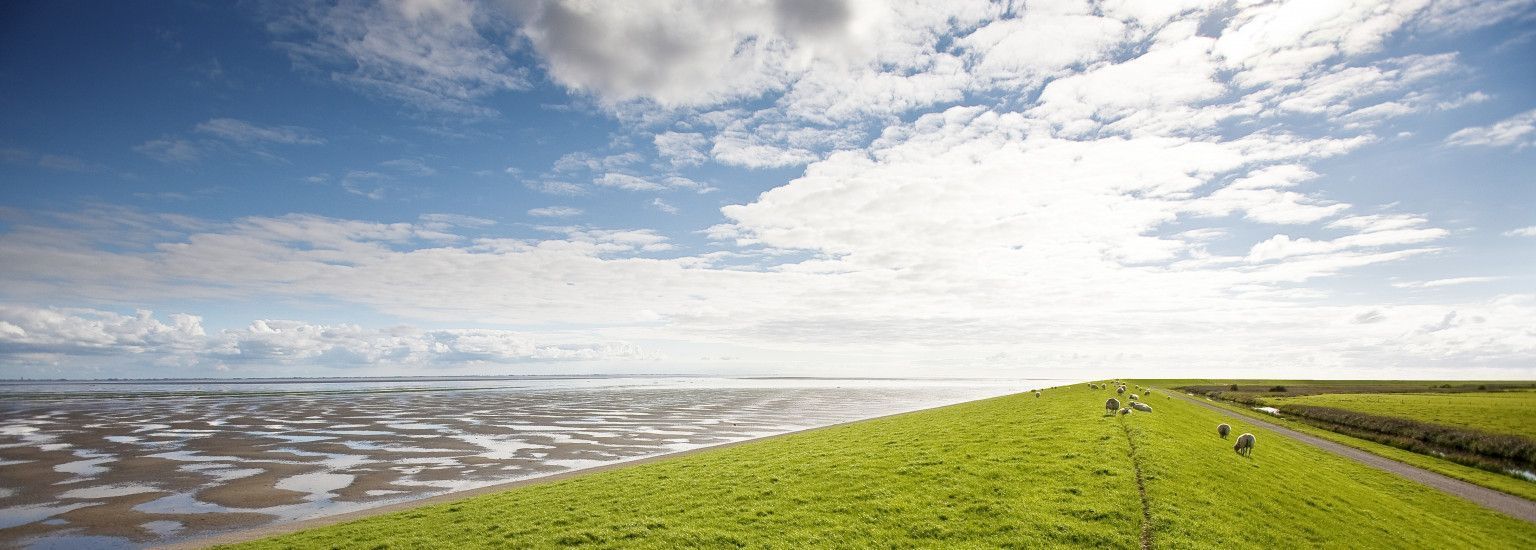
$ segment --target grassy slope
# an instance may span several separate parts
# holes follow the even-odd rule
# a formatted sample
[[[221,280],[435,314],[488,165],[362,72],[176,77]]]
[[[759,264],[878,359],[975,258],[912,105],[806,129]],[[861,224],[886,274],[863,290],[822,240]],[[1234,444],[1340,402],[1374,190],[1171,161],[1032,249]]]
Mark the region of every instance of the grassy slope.
[[[1536,501],[1536,483],[1442,459],[1413,452],[1324,429],[1291,419],[1265,415],[1270,422],[1277,422],[1297,432],[1304,432],[1377,455],[1474,484]],[[1139,383],[1157,387],[1193,386],[1191,384],[1219,384],[1240,383],[1246,386],[1271,386],[1278,384],[1325,386],[1352,386],[1360,381],[1277,381],[1270,379],[1235,381],[1224,379],[1147,379]],[[1437,386],[1442,383],[1425,383],[1421,381],[1365,381],[1376,386]],[[1247,407],[1221,401],[1209,401],[1216,406],[1253,416],[1254,412]],[[1389,396],[1389,393],[1375,393],[1375,396]]]
[[[1362,450],[1397,461],[1412,465],[1475,484],[1536,501],[1536,484],[1529,481],[1460,464],[1439,458],[1412,452],[1387,445],[1357,438],[1309,425],[1292,419],[1265,415],[1266,420],[1284,425],[1289,428]],[[1259,414],[1243,406],[1219,401],[1209,401],[1215,405],[1242,414]]]
[[[1136,443],[1150,506],[1157,547],[1261,546],[1414,547],[1536,547],[1536,528],[1427,488],[1235,422],[1233,427],[1260,435],[1252,460],[1237,456],[1214,433],[1216,414],[1159,395],[1150,401],[1158,412],[1121,418],[1101,416],[1106,392],[1078,388],[1046,390],[1045,397],[1013,396],[821,430],[317,529],[253,543],[249,547],[544,547],[585,544],[614,547],[741,546],[766,547],[1135,547],[1139,542],[1141,507],[1124,425]]]
[[[1283,398],[1265,398],[1267,402],[1282,404],[1290,403],[1330,407],[1388,416],[1393,416],[1446,425],[1470,428],[1493,433],[1514,434],[1536,439],[1536,421],[1531,420],[1536,414],[1536,391],[1512,391],[1483,393],[1369,394],[1329,394]]]

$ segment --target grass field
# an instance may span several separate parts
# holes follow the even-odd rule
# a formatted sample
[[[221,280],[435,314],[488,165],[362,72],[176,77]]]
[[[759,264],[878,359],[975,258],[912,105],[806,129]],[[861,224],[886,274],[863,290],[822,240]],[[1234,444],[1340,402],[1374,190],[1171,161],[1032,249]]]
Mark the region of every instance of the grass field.
[[[1324,437],[1394,459],[1526,498],[1536,496],[1536,485],[1520,474],[1536,470],[1536,423],[1529,420],[1536,411],[1536,390],[1531,382],[1505,381],[1309,381],[1287,380],[1158,380],[1144,382],[1188,391],[1246,407],[1264,406],[1277,407],[1285,417],[1308,424],[1315,436],[1318,429],[1329,431]],[[1494,476],[1467,471],[1467,467],[1483,470]]]
[[[1465,427],[1496,433],[1512,434],[1536,439],[1536,391],[1506,391],[1502,392],[1457,393],[1322,394],[1297,397],[1265,398],[1276,404],[1300,404],[1330,407],[1412,419],[1439,424]]]
[[[1222,416],[1160,395],[1149,399],[1157,412],[1105,417],[1102,402],[1112,394],[1080,386],[1047,390],[1042,397],[1012,396],[824,429],[341,524],[241,545],[249,548],[608,547],[1031,547],[1135,548],[1142,544],[1143,528],[1158,548],[1253,547],[1337,547],[1341,548],[1456,547],[1499,548],[1536,547],[1536,527],[1428,488],[1233,421],[1234,430],[1255,432],[1260,440],[1251,458],[1238,457],[1213,431]]]
[[[1536,500],[1536,483],[1520,478],[1460,464],[1435,457],[1412,452],[1376,442],[1352,437],[1288,418],[1263,415],[1263,419],[1309,434],[1461,480],[1531,500]],[[1242,414],[1261,414],[1244,405],[1239,405],[1218,401],[1209,401],[1215,405]]]

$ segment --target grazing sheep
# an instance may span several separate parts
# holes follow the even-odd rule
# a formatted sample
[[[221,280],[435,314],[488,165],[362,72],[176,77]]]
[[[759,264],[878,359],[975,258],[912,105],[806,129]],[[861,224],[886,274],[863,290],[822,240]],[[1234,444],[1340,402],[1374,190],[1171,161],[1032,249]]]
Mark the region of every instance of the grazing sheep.
[[[1141,402],[1132,402],[1131,407],[1137,410],[1144,412],[1152,412],[1152,408],[1151,406]]]
[[[1037,390],[1037,391],[1034,392],[1034,396],[1038,398],[1041,397],[1041,392]]]
[[[1107,414],[1112,414],[1120,408],[1120,404],[1119,400],[1114,398],[1107,399],[1106,406]]]
[[[1132,413],[1132,409],[1128,407],[1120,409],[1120,414],[1124,415],[1128,415]]]
[[[1224,423],[1217,426],[1217,432],[1221,438],[1226,439],[1231,431],[1231,427],[1227,424]]]
[[[1130,394],[1129,399],[1132,401],[1136,401],[1139,399],[1138,395],[1133,393],[1134,394]]]
[[[1143,393],[1145,395],[1150,395],[1154,392],[1152,388],[1146,388]]]
[[[1250,455],[1255,443],[1255,436],[1250,433],[1244,433],[1238,437],[1234,446],[1234,451],[1241,455],[1246,456]]]
[[[1119,386],[1116,390],[1118,394],[1123,394],[1126,392],[1126,388],[1123,386]]]

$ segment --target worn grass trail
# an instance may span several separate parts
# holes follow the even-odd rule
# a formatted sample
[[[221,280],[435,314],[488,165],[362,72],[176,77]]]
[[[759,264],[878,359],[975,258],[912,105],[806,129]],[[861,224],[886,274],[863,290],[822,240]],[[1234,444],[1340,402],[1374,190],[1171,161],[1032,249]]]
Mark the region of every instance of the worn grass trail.
[[[1125,422],[1128,418],[1121,415],[1121,429],[1125,436],[1127,443],[1127,453],[1132,462],[1138,494],[1141,506],[1140,549],[1145,550],[1153,548],[1153,536],[1151,512],[1151,505],[1148,498],[1140,459],[1137,455],[1137,445],[1129,427]]]
[[[1536,527],[1435,490],[1274,435],[1241,421],[1232,421],[1234,434],[1251,431],[1260,437],[1252,458],[1238,457],[1214,432],[1217,413],[1158,395],[1149,400],[1157,412],[1107,417],[1102,406],[1109,393],[1080,386],[1047,390],[1043,397],[1011,396],[819,430],[315,529],[250,543],[252,548],[541,548],[575,546],[612,548],[741,547],[767,548],[972,547],[1205,548],[1209,547],[1536,548]]]

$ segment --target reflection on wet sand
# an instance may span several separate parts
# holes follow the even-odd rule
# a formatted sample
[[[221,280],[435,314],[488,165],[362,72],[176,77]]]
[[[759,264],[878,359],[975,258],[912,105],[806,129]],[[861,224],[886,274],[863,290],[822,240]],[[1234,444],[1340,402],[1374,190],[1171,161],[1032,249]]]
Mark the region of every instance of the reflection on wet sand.
[[[0,408],[0,545],[136,547],[271,523],[339,513],[556,472],[1003,393],[1000,386],[750,388],[665,388],[631,387],[282,396],[7,400]]]

